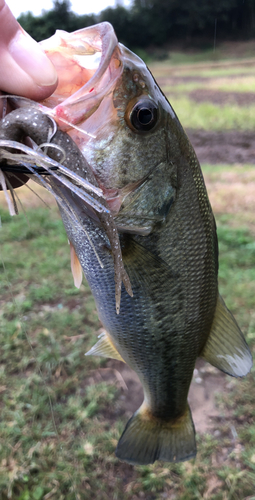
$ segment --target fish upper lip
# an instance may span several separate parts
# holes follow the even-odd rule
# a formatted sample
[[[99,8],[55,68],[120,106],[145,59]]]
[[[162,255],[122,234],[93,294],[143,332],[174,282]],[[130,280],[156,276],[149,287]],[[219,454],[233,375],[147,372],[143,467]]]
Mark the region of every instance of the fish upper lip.
[[[75,68],[79,67],[80,71],[90,69],[86,64],[89,57],[101,52],[99,64],[91,78],[85,81],[85,72],[81,76],[81,85],[79,89],[60,102],[60,98],[57,103],[54,96],[44,101],[45,105],[53,109],[53,115],[58,122],[70,123],[70,126],[85,121],[99,104],[110,89],[115,81],[120,75],[122,71],[121,52],[118,46],[118,41],[112,26],[107,22],[106,22],[72,33],[68,33],[58,30],[55,35],[49,39],[41,43],[48,57],[57,65],[58,61],[54,59],[54,51],[51,47],[54,42],[54,37],[56,37],[56,43],[61,45],[63,52],[65,48],[64,43],[72,45],[72,53],[69,57]],[[59,88],[65,83],[61,80],[61,65],[59,68],[60,79]],[[58,87],[54,94],[58,95]]]

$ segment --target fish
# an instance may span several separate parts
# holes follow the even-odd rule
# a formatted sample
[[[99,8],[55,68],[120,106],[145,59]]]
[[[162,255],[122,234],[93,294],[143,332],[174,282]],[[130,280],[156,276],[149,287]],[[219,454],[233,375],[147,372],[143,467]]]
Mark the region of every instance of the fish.
[[[60,31],[41,45],[59,72],[59,85],[54,94],[42,104],[41,110],[54,120],[59,130],[71,138],[85,159],[92,176],[87,179],[100,188],[117,230],[122,262],[131,284],[132,295],[122,285],[120,308],[117,315],[113,252],[109,235],[93,211],[71,188],[49,174],[48,182],[57,195],[66,201],[68,209],[60,205],[60,212],[74,255],[74,268],[81,266],[94,297],[99,317],[105,329],[97,342],[86,354],[121,360],[137,373],[143,387],[144,401],[127,423],[117,445],[116,456],[121,460],[134,465],[152,464],[157,460],[176,462],[188,460],[196,456],[195,429],[187,399],[196,360],[201,357],[225,373],[237,377],[244,377],[251,369],[252,357],[242,332],[218,291],[218,246],[216,225],[200,166],[194,150],[172,107],[143,61],[118,41],[110,23],[102,23],[70,34]],[[67,160],[64,166],[76,174],[80,173],[75,164]],[[75,222],[73,214],[80,223]]]

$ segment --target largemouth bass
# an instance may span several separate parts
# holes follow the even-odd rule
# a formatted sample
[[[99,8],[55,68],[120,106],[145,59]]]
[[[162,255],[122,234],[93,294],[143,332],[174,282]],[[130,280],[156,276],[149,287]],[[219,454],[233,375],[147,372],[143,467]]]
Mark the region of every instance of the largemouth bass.
[[[120,311],[116,315],[113,250],[109,235],[98,219],[90,214],[86,203],[66,185],[49,176],[49,181],[54,192],[64,199],[72,211],[60,209],[65,228],[95,299],[99,317],[106,329],[88,355],[98,355],[123,360],[137,373],[144,389],[144,402],[128,422],[117,446],[116,456],[130,464],[149,464],[156,460],[173,461],[186,460],[196,455],[195,431],[187,399],[196,359],[200,356],[224,372],[236,377],[242,377],[248,373],[252,365],[251,354],[239,327],[218,292],[218,248],[215,222],[197,157],[174,111],[142,60],[118,42],[111,26],[107,22],[102,24],[70,34],[59,32],[47,41],[43,42],[43,46],[59,72],[59,85],[52,97],[43,104],[50,109],[40,108],[37,125],[45,113],[54,118],[59,128],[68,133],[80,150],[95,179],[87,179],[101,189],[117,229],[123,264],[131,282],[133,298],[122,288]],[[88,169],[69,162],[67,156],[66,167],[86,179]],[[25,110],[20,109],[19,115],[24,124]],[[72,213],[76,215],[79,224],[74,221]]]

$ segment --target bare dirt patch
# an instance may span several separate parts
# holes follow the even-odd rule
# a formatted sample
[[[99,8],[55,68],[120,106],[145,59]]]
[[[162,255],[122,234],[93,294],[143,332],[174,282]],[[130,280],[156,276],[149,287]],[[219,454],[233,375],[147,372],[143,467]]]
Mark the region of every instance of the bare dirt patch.
[[[255,136],[254,132],[244,131],[229,131],[225,132],[219,131],[194,130],[188,129],[186,131],[199,159],[200,163],[205,163],[216,164],[223,163],[232,164],[236,163],[255,164]]]

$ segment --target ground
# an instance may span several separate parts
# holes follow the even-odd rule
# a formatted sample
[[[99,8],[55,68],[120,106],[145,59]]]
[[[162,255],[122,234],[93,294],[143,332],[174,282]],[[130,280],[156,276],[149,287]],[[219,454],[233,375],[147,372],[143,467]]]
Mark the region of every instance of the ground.
[[[255,210],[255,170],[242,172],[242,168],[235,165],[231,171],[225,169],[217,170],[213,173],[205,174],[205,179],[211,203],[215,214],[245,212],[248,208],[249,213]],[[197,433],[203,433],[214,429],[215,423],[220,416],[219,409],[215,401],[215,393],[228,391],[229,380],[218,370],[202,360],[198,360],[189,394],[189,401]],[[117,385],[119,389],[118,405],[113,412],[107,411],[107,418],[114,420],[119,416],[124,416],[128,419],[143,401],[143,391],[137,375],[128,366],[121,362],[109,359],[105,368],[99,368],[92,372],[87,382],[91,384],[102,381]],[[30,207],[38,204],[38,198],[29,194],[28,198],[26,188],[22,188],[18,191],[20,198],[26,206]],[[208,141],[208,156],[204,155],[204,161],[209,162],[214,153],[214,145]],[[41,190],[30,181],[29,185],[37,190],[46,201],[51,201],[51,196]],[[204,131],[196,132],[192,133],[195,138],[202,135]],[[3,202],[3,192],[0,201]],[[211,133],[206,133],[209,137]]]
[[[211,130],[187,127],[186,131],[202,165],[209,196],[216,219],[225,215],[229,216],[228,225],[239,228],[241,221],[254,235],[255,185],[255,170],[251,165],[255,163],[255,140],[253,131],[244,129],[230,130]],[[197,433],[203,435],[208,432],[214,437],[224,441],[225,435],[218,430],[218,423],[222,417],[222,406],[218,404],[217,394],[232,395],[233,380],[202,360],[197,360],[189,395],[189,401]],[[110,360],[102,367],[89,370],[89,376],[84,382],[85,387],[92,387],[103,381],[110,385],[116,385],[118,392],[116,400],[99,411],[98,415],[103,417],[112,425],[121,416],[125,422],[136,411],[143,399],[142,389],[136,374],[120,361]],[[207,87],[208,78],[200,76],[175,76],[173,70],[170,77],[164,74],[157,79],[163,90],[170,85],[174,96],[177,85],[203,84],[205,88],[195,88],[187,90],[186,94],[193,105],[209,102],[216,106],[232,105],[247,108],[255,104],[255,96],[250,92],[227,92]],[[220,496],[223,483],[216,474],[221,465],[235,468],[239,475],[238,455],[240,444],[236,440],[235,421],[240,423],[242,415],[233,416],[235,410],[224,407],[224,418],[226,422],[226,435],[234,438],[229,447],[214,447],[207,453],[212,459],[212,464],[208,465],[207,484],[203,498],[199,493],[191,499],[205,498],[210,499],[217,490]],[[115,476],[119,475],[127,493],[129,488],[133,500],[146,496],[143,491],[139,491],[139,497],[132,493],[132,486],[136,480],[135,472],[131,466],[118,462],[117,466],[108,464],[109,468],[106,472],[108,482],[114,483]],[[16,191],[26,207],[38,207],[38,198],[30,194],[26,188],[21,188]],[[70,311],[79,311],[83,305],[77,295],[71,295],[66,305]],[[163,492],[160,497],[149,496],[145,499],[158,498],[177,499],[174,492],[169,490],[170,494]],[[51,204],[51,197],[33,183],[28,184],[33,188],[38,189],[44,200]],[[193,465],[185,464],[186,476],[192,476],[196,480],[195,471],[193,476]],[[83,334],[66,338],[67,343],[78,343]],[[55,311],[61,304],[47,300],[47,307]],[[229,500],[240,497],[226,493],[216,499]],[[170,478],[166,470],[166,479],[178,482],[178,474]],[[0,193],[0,207],[4,202],[3,193]],[[251,166],[243,168],[241,164],[250,164]],[[246,74],[245,66],[240,76]],[[232,481],[231,475],[227,475],[227,480]],[[56,373],[56,379],[64,375],[60,374]],[[41,306],[41,314],[45,310]],[[213,465],[214,472],[210,473]],[[208,439],[204,435],[202,440]],[[232,487],[230,481],[229,492]],[[190,500],[190,496],[183,497]]]
[[[255,164],[255,136],[253,132],[245,131],[231,131],[225,132],[217,131],[193,130],[187,129],[186,131],[191,142],[196,152],[198,158],[201,163],[206,163],[217,164],[221,163],[233,164],[238,163],[251,164]]]

